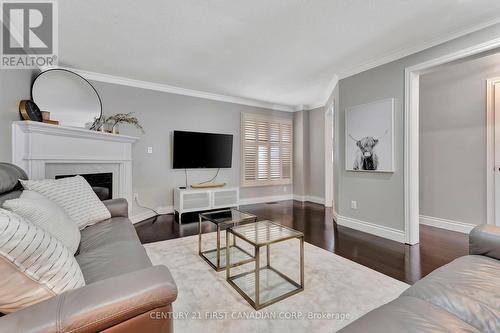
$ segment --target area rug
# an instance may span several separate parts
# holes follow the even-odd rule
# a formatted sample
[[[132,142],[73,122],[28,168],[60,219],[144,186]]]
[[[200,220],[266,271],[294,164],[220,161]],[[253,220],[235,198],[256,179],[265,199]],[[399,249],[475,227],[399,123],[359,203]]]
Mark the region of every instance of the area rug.
[[[366,313],[394,299],[410,286],[394,279],[308,243],[304,246],[305,274],[305,290],[256,312],[245,300],[242,296],[227,283],[225,272],[215,272],[198,254],[198,235],[144,245],[154,265],[166,265],[170,270],[178,287],[178,297],[173,306],[174,329],[176,333],[215,332],[235,332],[239,333],[254,332],[335,332]],[[296,280],[299,276],[299,243],[296,239],[271,245],[271,264]],[[215,233],[206,235],[209,242],[214,243]],[[251,269],[253,264],[248,264],[237,269]],[[265,260],[265,251],[261,258]]]

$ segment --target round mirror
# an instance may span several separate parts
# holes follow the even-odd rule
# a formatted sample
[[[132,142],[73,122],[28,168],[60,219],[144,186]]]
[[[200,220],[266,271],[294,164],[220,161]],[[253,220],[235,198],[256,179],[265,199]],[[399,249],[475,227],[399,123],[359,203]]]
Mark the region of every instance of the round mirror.
[[[96,119],[101,117],[102,109],[102,104],[99,95],[93,86],[85,79],[79,75],[70,71],[62,69],[52,69],[40,73],[35,79],[32,86],[32,100],[37,104],[41,111],[45,111],[50,112],[50,119],[59,121],[59,125],[84,128],[90,128]]]

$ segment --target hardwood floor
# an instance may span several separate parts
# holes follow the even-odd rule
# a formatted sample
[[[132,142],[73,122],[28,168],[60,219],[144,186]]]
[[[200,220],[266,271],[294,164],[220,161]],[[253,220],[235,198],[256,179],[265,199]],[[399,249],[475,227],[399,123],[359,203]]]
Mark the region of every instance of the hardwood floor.
[[[257,215],[260,220],[267,219],[275,221],[303,232],[305,236],[305,241],[392,277],[410,284],[414,283],[435,269],[446,264],[456,258],[468,254],[468,236],[463,234],[432,227],[421,225],[420,230],[420,244],[413,246],[406,245],[345,227],[339,226],[334,222],[332,210],[316,204],[293,201],[283,201],[274,203],[240,206],[241,210],[251,212]],[[175,222],[173,215],[162,215],[155,219],[150,219],[136,224],[136,229],[142,242],[147,243],[198,234],[198,223],[189,223],[181,225]],[[203,227],[203,232],[216,231],[212,224],[207,222]]]

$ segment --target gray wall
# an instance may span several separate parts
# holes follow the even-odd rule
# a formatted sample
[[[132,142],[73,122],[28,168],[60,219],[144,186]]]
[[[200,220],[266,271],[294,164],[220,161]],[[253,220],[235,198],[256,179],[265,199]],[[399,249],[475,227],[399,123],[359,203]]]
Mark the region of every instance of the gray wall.
[[[311,110],[299,111],[294,113],[294,179],[293,194],[300,197],[307,196],[312,196],[324,199],[325,193],[324,133],[325,109],[323,107]]]
[[[100,94],[103,102],[103,113],[108,115],[120,112],[134,112],[145,128],[146,134],[125,125],[120,129],[120,133],[141,137],[133,148],[133,191],[139,193],[139,197],[142,204],[152,207],[163,207],[173,205],[173,188],[185,184],[185,177],[184,170],[172,170],[171,150],[171,135],[174,130],[187,130],[234,134],[232,169],[222,169],[217,180],[221,182],[226,182],[231,186],[240,186],[240,116],[241,112],[273,114],[290,119],[294,117],[292,113],[267,110],[259,108],[178,95],[167,93],[99,82],[92,82]],[[241,188],[240,197],[244,199],[277,195],[292,194],[292,185]],[[189,184],[210,179],[215,174],[216,169],[209,170],[188,170]],[[153,154],[147,154],[147,147],[153,147]]]
[[[323,107],[305,112],[309,115],[309,131],[308,150],[309,154],[308,159],[308,165],[306,176],[306,195],[307,195],[324,199],[325,195],[325,146],[324,142],[325,138],[325,109]]]
[[[498,54],[446,67],[432,73],[422,75],[420,79],[420,214],[428,216],[453,220],[474,224],[486,223],[486,79],[500,76],[500,56]]]
[[[11,151],[11,122],[20,119],[18,108],[20,100],[26,99],[30,99],[30,94],[31,84],[35,71],[29,70],[16,70],[12,69],[8,70],[0,70],[0,162],[12,162]]]
[[[339,214],[345,216],[404,231],[403,137],[404,70],[407,67],[496,38],[500,37],[500,24],[496,25],[401,59],[341,80],[339,84],[339,91],[340,105],[336,119],[338,138],[337,144],[339,173],[335,180],[338,187],[335,192],[340,194],[336,199],[336,209]],[[344,113],[346,108],[390,97],[395,97],[395,173],[388,174],[346,172],[344,167],[345,145],[345,120]],[[358,203],[358,210],[350,209],[350,201],[355,199]]]
[[[308,113],[304,111],[299,111],[294,113],[294,151],[293,160],[294,158],[293,167],[294,174],[293,183],[293,194],[299,196],[304,196],[307,194],[306,183],[306,177],[309,173],[309,149],[308,151],[309,143],[309,120]]]
[[[294,117],[294,129],[295,133],[294,144],[294,187],[293,194],[299,196],[311,196],[325,200],[325,116],[328,109],[329,111],[335,102],[334,109],[338,111],[339,90],[337,85],[327,101],[325,106],[310,110],[295,112]],[[338,158],[334,158],[334,183],[338,174],[336,165]],[[334,186],[334,202],[338,195],[338,186]],[[334,141],[338,140],[337,135],[337,131],[334,131]],[[333,120],[335,125],[336,119]],[[334,151],[335,155],[338,152]]]

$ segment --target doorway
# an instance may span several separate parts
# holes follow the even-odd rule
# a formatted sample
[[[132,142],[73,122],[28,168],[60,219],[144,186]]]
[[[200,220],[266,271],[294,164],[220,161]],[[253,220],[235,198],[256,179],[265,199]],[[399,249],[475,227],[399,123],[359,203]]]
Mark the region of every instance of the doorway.
[[[493,172],[493,166],[490,171],[486,166],[488,151],[486,143],[487,133],[487,95],[485,90],[487,80],[492,77],[500,76],[500,53],[496,53],[474,58],[440,67],[436,70],[420,76],[419,123],[419,194],[420,224],[456,232],[467,234],[478,224],[488,223],[487,196],[487,174]]]
[[[419,243],[419,223],[420,225],[419,206],[419,85],[420,75],[435,70],[441,66],[455,62],[460,61],[492,52],[500,47],[500,39],[495,39],[490,41],[483,43],[422,63],[409,67],[405,69],[404,139],[404,202],[405,224],[405,243],[412,245]]]

